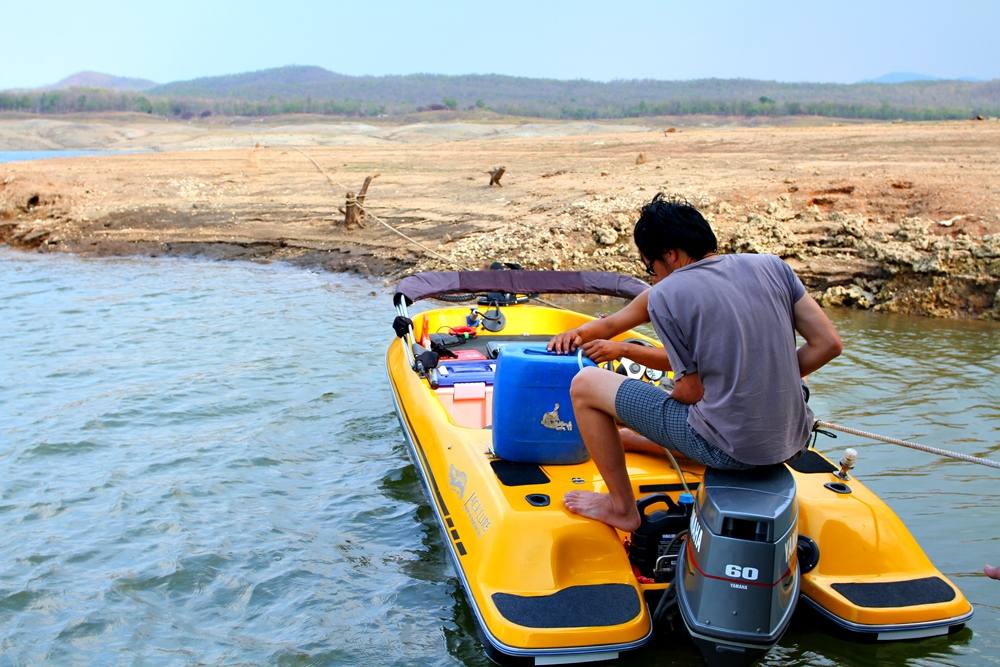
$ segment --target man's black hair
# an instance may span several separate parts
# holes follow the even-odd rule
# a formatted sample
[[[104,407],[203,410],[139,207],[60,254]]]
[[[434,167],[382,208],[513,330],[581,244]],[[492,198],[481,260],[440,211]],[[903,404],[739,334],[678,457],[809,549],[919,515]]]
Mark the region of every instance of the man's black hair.
[[[639,218],[634,227],[634,240],[641,254],[650,262],[661,259],[668,250],[675,249],[683,250],[694,260],[702,259],[706,254],[717,251],[718,246],[716,237],[710,226],[699,211],[687,201],[666,196],[661,192],[642,208]]]

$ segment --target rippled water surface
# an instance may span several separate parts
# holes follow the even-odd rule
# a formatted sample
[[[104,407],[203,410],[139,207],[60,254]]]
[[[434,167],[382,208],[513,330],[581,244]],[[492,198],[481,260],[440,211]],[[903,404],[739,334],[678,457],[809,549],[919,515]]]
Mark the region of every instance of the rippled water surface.
[[[485,664],[471,619],[403,444],[381,366],[392,317],[387,288],[378,282],[276,266],[175,260],[88,260],[0,252],[0,639],[0,664],[294,664],[367,665]],[[847,344],[845,355],[812,378],[816,413],[830,420],[1000,459],[1000,330],[997,326],[854,314],[835,316]],[[981,576],[983,562],[1000,563],[1000,476],[994,470],[842,437],[825,448],[859,447],[859,474],[902,516],[935,563],[959,585],[978,608],[970,628],[956,637],[876,647],[848,645],[803,627],[791,630],[769,664],[1000,664],[1000,583]],[[689,664],[693,649],[659,644],[628,659],[628,664]]]

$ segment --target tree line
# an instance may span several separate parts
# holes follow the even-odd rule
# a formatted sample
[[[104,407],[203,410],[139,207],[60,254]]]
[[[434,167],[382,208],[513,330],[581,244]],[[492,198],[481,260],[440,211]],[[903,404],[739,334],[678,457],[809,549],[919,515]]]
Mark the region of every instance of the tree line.
[[[28,92],[0,92],[0,111],[46,114],[93,112],[131,112],[178,118],[204,117],[213,115],[254,117],[302,113],[348,116],[377,116],[385,113],[385,107],[356,100],[273,99],[260,101],[233,99],[198,99],[182,97],[157,96],[97,89],[72,89],[64,91]]]
[[[934,105],[916,106],[878,102],[827,100],[776,100],[766,96],[749,99],[723,99],[703,98],[609,102],[603,99],[540,99],[527,101],[501,100],[492,103],[481,98],[469,103],[461,103],[454,97],[444,97],[435,102],[420,104],[410,101],[379,103],[358,99],[315,99],[311,97],[287,97],[271,96],[265,99],[205,98],[114,91],[103,89],[70,89],[39,92],[0,92],[0,111],[40,114],[56,114],[90,112],[130,112],[185,119],[215,115],[261,117],[289,114],[313,114],[349,117],[371,117],[433,110],[482,109],[508,115],[560,119],[604,119],[672,115],[706,115],[751,117],[768,116],[820,116],[861,119],[947,120],[968,118],[972,115],[1000,115],[1000,105]]]

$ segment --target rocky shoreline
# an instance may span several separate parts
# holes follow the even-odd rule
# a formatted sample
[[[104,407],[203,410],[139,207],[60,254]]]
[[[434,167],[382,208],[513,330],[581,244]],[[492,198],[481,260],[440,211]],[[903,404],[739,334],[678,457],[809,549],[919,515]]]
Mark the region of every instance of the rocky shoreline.
[[[861,214],[825,213],[814,206],[796,212],[777,201],[762,212],[738,212],[725,202],[693,201],[718,231],[721,252],[775,253],[790,263],[814,297],[825,307],[844,307],[885,312],[960,319],[1000,319],[1000,234],[973,237],[966,233],[947,234],[954,221],[934,221],[916,217],[903,219],[897,226],[873,225]],[[528,268],[562,269],[580,267],[634,274],[639,265],[630,232],[642,201],[579,202],[563,221],[542,231],[532,224],[494,234],[467,237],[438,249],[454,258],[472,258],[474,264],[486,264],[512,247],[520,250],[511,257]],[[450,264],[434,258],[423,258],[414,267],[419,270],[443,270]]]
[[[286,261],[305,266],[394,278],[411,271],[479,268],[497,260],[521,262],[526,268],[603,270],[638,274],[640,269],[630,236],[638,208],[659,189],[677,193],[697,204],[716,229],[724,252],[768,252],[787,259],[822,305],[951,318],[1000,319],[1000,216],[992,194],[1000,191],[995,161],[1000,134],[995,128],[979,133],[984,146],[969,146],[968,127],[960,124],[923,124],[905,134],[886,124],[877,132],[864,128],[770,129],[779,136],[761,161],[758,136],[745,129],[686,130],[685,139],[667,144],[645,128],[616,133],[438,143],[391,147],[310,148],[311,166],[298,148],[256,142],[251,149],[123,156],[0,165],[0,242],[21,250],[106,255],[196,256],[257,261]],[[800,155],[797,163],[783,163],[790,149],[810,145],[809,130],[820,150],[834,150],[837,142],[886,139],[873,152],[899,151],[898,143],[951,133],[950,142],[966,152],[938,164],[885,168],[862,155],[831,168],[809,154]],[[342,181],[358,187],[360,174],[383,172],[373,189],[371,216],[363,229],[344,229],[337,209]],[[721,139],[746,154],[758,150],[752,170],[733,168],[737,155],[705,155],[705,147]],[[510,162],[504,188],[488,188],[478,165]],[[721,171],[718,177],[677,178],[687,170]],[[407,234],[424,248],[399,238],[389,227]]]

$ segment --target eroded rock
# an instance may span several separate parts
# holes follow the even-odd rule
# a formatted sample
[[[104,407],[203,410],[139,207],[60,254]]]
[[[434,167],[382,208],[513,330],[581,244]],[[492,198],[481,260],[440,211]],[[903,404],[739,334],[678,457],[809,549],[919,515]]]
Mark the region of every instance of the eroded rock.
[[[876,304],[876,298],[874,294],[856,285],[844,286],[839,285],[828,288],[823,294],[820,299],[820,303],[825,307],[838,307],[849,306],[864,309],[872,309]]]
[[[727,202],[696,194],[689,198],[706,213],[717,234],[722,252],[772,253],[792,261],[805,285],[825,307],[845,307],[946,317],[977,316],[1000,320],[1000,308],[997,304],[1000,270],[1000,235],[977,238],[962,234],[952,237],[931,234],[935,222],[918,218],[905,219],[895,228],[861,215],[834,211],[824,214],[813,206],[782,220],[784,199],[763,206],[775,215],[741,209]],[[434,270],[483,267],[496,260],[517,261],[531,269],[570,268],[619,272],[642,277],[630,232],[646,197],[638,194],[626,197],[594,197],[574,202],[561,211],[553,212],[554,224],[513,223],[499,230],[458,238],[441,250],[449,257],[448,263],[431,257],[419,260],[415,270]]]
[[[618,240],[618,234],[615,229],[608,227],[600,227],[594,230],[594,237],[597,243],[603,246],[610,246],[615,244]]]

